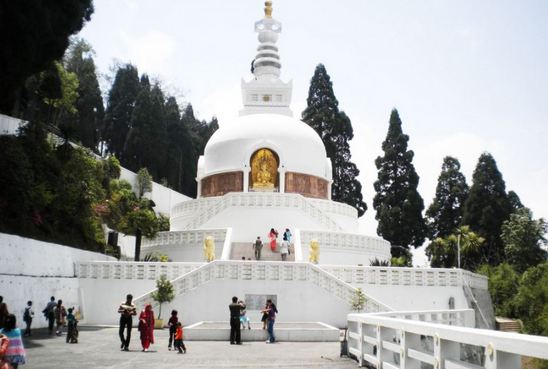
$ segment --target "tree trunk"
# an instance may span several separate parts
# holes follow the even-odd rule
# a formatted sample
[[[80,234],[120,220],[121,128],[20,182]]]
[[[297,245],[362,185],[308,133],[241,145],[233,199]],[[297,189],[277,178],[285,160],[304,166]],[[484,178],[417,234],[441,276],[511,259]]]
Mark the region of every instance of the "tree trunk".
[[[136,261],[140,261],[141,242],[142,237],[142,233],[139,229],[136,231],[135,238],[135,256],[134,260]]]

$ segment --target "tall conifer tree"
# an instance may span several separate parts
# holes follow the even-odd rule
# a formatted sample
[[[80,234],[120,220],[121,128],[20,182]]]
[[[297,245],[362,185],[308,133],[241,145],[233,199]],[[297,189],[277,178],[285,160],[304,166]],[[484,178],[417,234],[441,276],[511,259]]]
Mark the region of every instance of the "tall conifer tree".
[[[137,68],[130,64],[126,64],[118,69],[113,84],[109,93],[108,102],[105,117],[105,126],[104,139],[107,145],[107,149],[109,153],[116,155],[121,162],[123,162],[123,155],[126,138],[130,129],[133,112],[140,89],[140,83]]]
[[[442,238],[455,232],[461,223],[464,203],[468,195],[469,188],[467,184],[464,176],[460,171],[460,162],[455,158],[448,156],[443,159],[442,170],[438,178],[435,197],[432,203],[429,207],[426,212],[428,231],[428,237],[433,240],[438,237]]]
[[[512,208],[505,189],[505,183],[493,157],[488,153],[483,153],[480,157],[473,174],[473,181],[468,198],[465,202],[462,223],[464,225],[469,225],[472,230],[486,239],[485,245],[482,249],[481,257],[490,264],[496,265],[504,260],[504,247],[500,236],[502,223],[509,218]]]
[[[333,200],[346,203],[356,208],[360,217],[368,209],[361,192],[362,187],[357,178],[359,170],[355,164],[351,162],[351,156],[349,142],[353,137],[353,131],[351,121],[343,111],[339,111],[338,102],[334,94],[331,80],[323,65],[319,63],[311,80],[307,102],[307,107],[302,114],[302,120],[312,127],[321,138],[327,151],[327,155],[332,161],[333,174],[332,195]]]
[[[417,190],[419,178],[412,163],[414,152],[406,149],[409,137],[402,132],[402,123],[398,113],[395,108],[391,113],[387,136],[382,145],[384,156],[378,157],[375,162],[378,172],[378,180],[373,184],[376,191],[373,204],[377,212],[375,217],[378,221],[377,233],[392,244],[392,256],[398,257],[407,255],[403,249],[408,249],[411,245],[417,247],[423,244],[426,233],[426,227],[422,212],[424,208],[423,200]]]
[[[71,45],[68,53],[65,59],[66,68],[68,72],[75,73],[78,78],[78,97],[76,101],[76,107],[77,111],[75,119],[71,122],[64,122],[67,124],[75,124],[75,133],[74,138],[82,143],[82,145],[95,150],[99,140],[99,130],[102,125],[104,114],[104,107],[93,58],[94,52],[90,45],[82,39],[75,39]]]

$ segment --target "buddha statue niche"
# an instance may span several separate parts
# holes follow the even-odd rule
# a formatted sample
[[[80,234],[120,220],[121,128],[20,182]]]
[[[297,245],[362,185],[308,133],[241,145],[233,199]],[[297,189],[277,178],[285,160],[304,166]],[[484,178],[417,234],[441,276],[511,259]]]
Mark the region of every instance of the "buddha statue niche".
[[[252,173],[252,189],[263,190],[274,189],[275,187],[277,175],[277,160],[274,153],[267,149],[259,149],[252,157],[251,163]]]

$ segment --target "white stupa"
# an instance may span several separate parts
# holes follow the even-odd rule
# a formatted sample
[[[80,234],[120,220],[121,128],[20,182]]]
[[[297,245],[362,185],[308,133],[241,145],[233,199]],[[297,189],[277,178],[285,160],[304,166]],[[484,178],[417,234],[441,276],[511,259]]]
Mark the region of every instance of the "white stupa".
[[[267,233],[273,228],[282,234],[287,227],[293,232],[296,250],[291,260],[308,261],[308,245],[313,238],[318,241],[320,248],[320,263],[361,265],[369,265],[373,259],[386,260],[390,258],[390,244],[382,239],[359,234],[357,210],[351,206],[331,200],[332,168],[321,138],[310,126],[294,117],[290,108],[292,83],[280,80],[281,63],[276,44],[282,28],[281,23],[272,18],[272,2],[266,1],[265,17],[255,23],[259,44],[252,66],[253,78],[249,81],[242,80],[243,109],[233,121],[225,122],[211,137],[198,163],[198,199],[176,204],[171,215],[171,231],[144,245],[150,250],[161,251],[175,261],[198,261],[204,258],[202,251],[184,246],[178,234],[202,229],[206,237],[209,229],[216,240],[217,258],[230,259],[248,258],[253,255],[249,246],[259,235],[266,243]],[[279,260],[280,255],[266,255],[266,260]]]

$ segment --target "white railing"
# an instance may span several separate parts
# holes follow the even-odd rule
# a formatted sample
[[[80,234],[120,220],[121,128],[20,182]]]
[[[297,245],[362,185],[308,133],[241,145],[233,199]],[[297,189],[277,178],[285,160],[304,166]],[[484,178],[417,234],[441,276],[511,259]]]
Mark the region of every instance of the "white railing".
[[[202,247],[204,240],[207,236],[212,236],[216,240],[225,240],[227,232],[226,228],[221,229],[206,229],[200,230],[178,231],[173,231],[159,232],[155,238],[151,239],[143,239],[142,244],[142,248],[145,249],[149,247],[162,246],[175,246],[179,247],[184,246],[197,246]]]
[[[346,233],[327,231],[301,230],[301,242],[304,247],[307,247],[311,240],[315,239],[319,242],[320,250],[324,249],[338,250],[336,251],[350,250],[367,253],[382,260],[388,259],[389,260],[391,256],[390,251],[390,243],[383,239],[377,237],[367,236],[362,234],[352,233]]]
[[[320,199],[307,198],[307,200],[311,202],[320,209],[325,212],[330,213],[341,215],[356,219],[358,214],[357,209],[347,204],[334,201],[330,200]]]
[[[460,287],[471,282],[475,288],[487,290],[487,278],[481,275],[460,269],[430,268],[379,267],[363,266],[329,265],[320,265],[320,267],[342,280],[353,285],[387,285],[442,287]]]
[[[167,278],[171,280],[188,273],[196,269],[206,263],[172,262],[134,262],[102,261],[95,262],[79,262],[75,264],[76,277],[88,279],[136,280],[155,280],[159,279],[161,275],[166,275]]]
[[[307,281],[325,290],[340,299],[350,304],[356,295],[357,289],[342,281],[313,264],[293,262],[292,263],[260,261],[215,260],[171,281],[174,287],[176,295],[181,295],[212,280],[261,281],[269,280],[280,281]],[[365,294],[366,300],[364,311],[371,312],[388,311],[392,308]],[[141,304],[149,303],[154,306],[158,304],[151,298],[155,289],[135,299],[135,304]]]
[[[0,135],[17,135],[20,127],[25,125],[29,122],[23,120],[2,114],[0,114]]]
[[[480,329],[390,317],[383,314],[348,314],[348,340],[349,352],[357,358],[361,367],[367,363],[378,368],[403,369],[417,369],[425,365],[438,369],[520,368],[521,355],[543,359],[548,359],[548,337],[543,337]],[[474,349],[481,354],[479,358],[469,352]],[[451,314],[450,310],[445,314]]]
[[[445,310],[424,310],[416,311],[418,310],[406,311],[394,311],[375,313],[372,315],[401,319],[419,321],[442,324],[475,328],[475,313],[474,309],[447,309]]]
[[[203,198],[182,203],[174,207],[174,215],[172,215],[172,223],[174,227],[184,229],[195,229],[213,217],[229,207],[259,207],[266,208],[270,207],[293,208],[299,209],[317,221],[321,227],[328,230],[339,231],[343,229],[332,218],[314,204],[313,202],[299,194],[277,193],[229,193],[222,196],[213,198]]]

